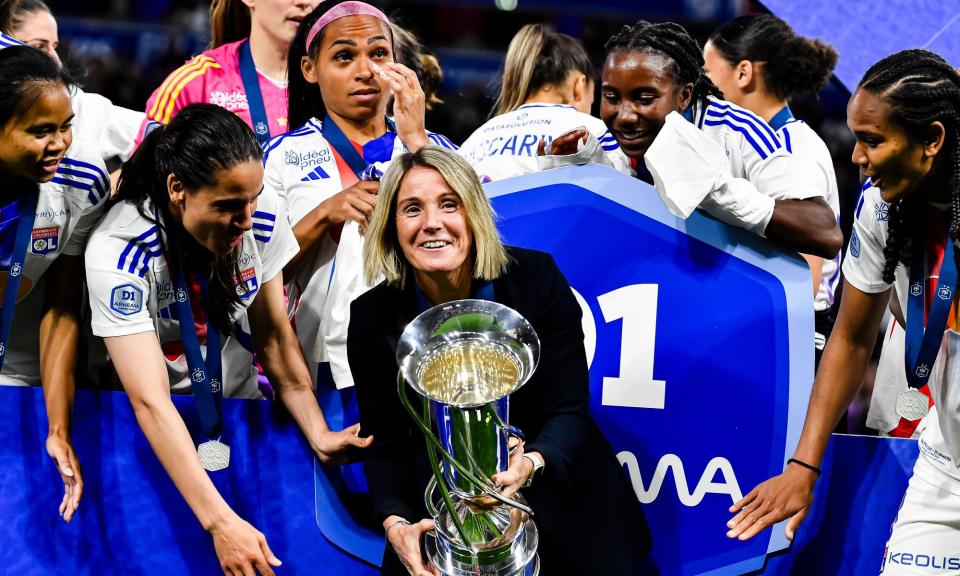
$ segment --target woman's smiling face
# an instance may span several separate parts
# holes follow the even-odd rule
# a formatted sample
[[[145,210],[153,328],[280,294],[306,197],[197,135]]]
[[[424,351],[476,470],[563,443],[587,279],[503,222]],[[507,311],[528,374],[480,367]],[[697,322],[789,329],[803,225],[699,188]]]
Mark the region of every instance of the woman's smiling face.
[[[399,246],[415,274],[443,275],[457,283],[462,281],[471,282],[473,263],[470,257],[473,245],[473,235],[462,199],[447,183],[439,171],[424,166],[414,166],[403,178],[397,193],[396,214],[396,230]]]
[[[862,176],[869,177],[874,185],[880,189],[883,200],[889,202],[909,196],[932,168],[934,158],[929,155],[924,144],[915,140],[894,120],[891,106],[884,98],[861,88],[855,92],[847,107],[847,123],[856,140],[851,160],[860,167]]]
[[[617,50],[608,55],[602,69],[601,104],[600,115],[624,152],[630,158],[641,159],[661,129],[668,114],[674,111],[682,112],[690,104],[692,93],[692,84],[678,85],[674,71],[675,63],[665,55],[634,50]]]

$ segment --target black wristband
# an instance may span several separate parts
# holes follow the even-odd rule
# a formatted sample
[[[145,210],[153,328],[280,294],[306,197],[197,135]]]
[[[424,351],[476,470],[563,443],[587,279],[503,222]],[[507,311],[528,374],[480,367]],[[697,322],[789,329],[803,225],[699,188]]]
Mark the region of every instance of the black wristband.
[[[794,458],[788,459],[788,464],[794,463],[815,473],[818,478],[821,474],[821,470],[814,466],[801,461]]]

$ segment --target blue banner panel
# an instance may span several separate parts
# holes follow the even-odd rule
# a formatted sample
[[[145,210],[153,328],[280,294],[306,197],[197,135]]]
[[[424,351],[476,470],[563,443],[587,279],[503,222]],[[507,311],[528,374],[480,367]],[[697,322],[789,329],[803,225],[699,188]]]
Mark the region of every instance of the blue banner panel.
[[[0,565],[7,574],[134,575],[148,574],[209,575],[221,573],[210,537],[201,527],[159,463],[138,426],[126,394],[80,390],[76,397],[73,440],[84,471],[85,494],[74,520],[68,525],[56,513],[63,494],[63,484],[44,448],[47,426],[41,389],[0,387]],[[273,552],[285,563],[278,574],[373,575],[379,571],[332,546],[317,529],[314,505],[314,457],[282,406],[269,402],[224,400],[225,437],[233,452],[229,469],[210,475],[222,495],[239,515],[264,533]],[[192,397],[174,397],[174,402],[198,441],[204,439]]]
[[[727,508],[755,484],[782,470],[797,441],[813,376],[813,327],[809,273],[800,257],[783,254],[762,239],[699,214],[685,221],[669,214],[652,187],[602,166],[580,166],[491,183],[487,189],[501,218],[500,226],[507,242],[551,252],[581,300],[591,376],[592,411],[629,475],[653,530],[655,558],[664,574],[741,573],[761,568],[767,553],[786,547],[780,528],[745,543],[726,539]]]

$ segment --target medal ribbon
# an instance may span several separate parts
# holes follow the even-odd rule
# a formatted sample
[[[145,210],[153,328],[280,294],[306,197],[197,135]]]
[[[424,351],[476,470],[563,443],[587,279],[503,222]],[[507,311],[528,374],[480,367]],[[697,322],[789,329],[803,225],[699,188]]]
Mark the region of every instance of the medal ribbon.
[[[954,248],[952,240],[948,237],[946,241],[942,263],[925,327],[924,323],[925,303],[926,242],[924,237],[926,230],[914,238],[913,245],[912,264],[910,268],[910,283],[907,297],[908,301],[907,322],[905,342],[905,363],[907,380],[910,388],[919,389],[926,385],[938,354],[952,304],[958,273],[954,258]]]
[[[207,333],[207,357],[205,362],[202,355],[184,272],[179,258],[173,266],[167,257],[168,267],[171,271],[174,290],[174,301],[172,305],[177,318],[193,392],[204,431],[209,440],[219,440],[222,434],[222,399],[223,395],[220,335],[212,323],[209,313],[205,314]],[[206,279],[201,276],[198,280],[204,310],[209,310],[208,284]],[[154,208],[155,219],[159,226],[161,220],[159,210]],[[166,255],[166,248],[162,246],[163,236],[161,231],[161,247]]]
[[[239,56],[239,67],[253,127],[257,139],[261,147],[265,146],[271,138],[265,105],[262,96],[259,79],[252,56],[249,39],[241,44]]]
[[[387,117],[386,122],[388,131],[385,135],[369,142],[363,146],[364,156],[360,154],[333,119],[328,114],[322,122],[322,133],[324,137],[347,164],[358,178],[367,167],[369,163],[364,157],[368,157],[373,162],[390,160],[392,153],[396,136],[394,122]]]
[[[10,259],[10,264],[0,316],[0,368],[1,370],[8,350],[9,337],[11,329],[21,281],[25,267],[26,254],[32,238],[32,233],[39,193],[33,193],[19,200],[18,212],[19,216]]]

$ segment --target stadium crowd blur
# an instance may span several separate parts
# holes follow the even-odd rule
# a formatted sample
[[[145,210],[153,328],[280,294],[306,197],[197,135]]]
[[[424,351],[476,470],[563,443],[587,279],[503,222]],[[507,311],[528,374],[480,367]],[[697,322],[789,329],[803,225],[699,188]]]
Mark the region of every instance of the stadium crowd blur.
[[[562,9],[557,9],[556,2],[500,0],[379,2],[391,19],[416,33],[426,49],[437,56],[445,77],[439,93],[444,103],[427,112],[427,125],[460,144],[487,119],[494,101],[504,54],[513,34],[526,23],[541,23],[582,40],[597,65],[603,58],[603,42],[625,23],[643,19],[680,22],[702,43],[718,25],[738,15],[765,11],[760,4],[751,0],[690,0],[627,2],[560,2]],[[169,73],[206,47],[209,41],[209,3],[202,0],[85,0],[81,1],[53,0],[48,2],[58,19],[61,59],[79,76],[84,90],[104,95],[117,105],[141,111],[152,91],[163,82]],[[853,209],[861,188],[857,168],[849,161],[854,139],[845,125],[845,106],[850,93],[835,80],[818,95],[810,94],[796,97],[789,102],[796,117],[807,122],[824,139],[833,158],[840,193],[841,223],[845,241],[849,239]],[[875,433],[865,425],[879,349],[879,343],[859,395],[849,409],[846,430],[852,433]],[[599,96],[594,103],[593,115],[598,115]]]

